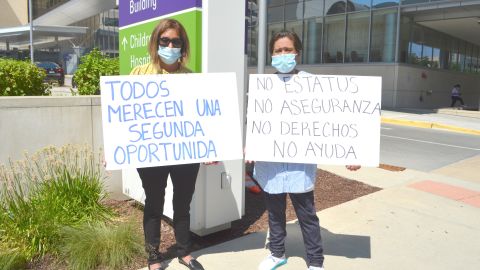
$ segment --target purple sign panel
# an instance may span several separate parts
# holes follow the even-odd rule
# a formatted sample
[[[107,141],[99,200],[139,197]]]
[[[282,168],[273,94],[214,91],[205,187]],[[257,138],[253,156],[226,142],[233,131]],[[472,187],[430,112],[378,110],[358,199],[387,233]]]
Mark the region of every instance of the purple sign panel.
[[[125,26],[153,18],[183,10],[196,7],[202,7],[202,0],[119,0],[119,27]]]

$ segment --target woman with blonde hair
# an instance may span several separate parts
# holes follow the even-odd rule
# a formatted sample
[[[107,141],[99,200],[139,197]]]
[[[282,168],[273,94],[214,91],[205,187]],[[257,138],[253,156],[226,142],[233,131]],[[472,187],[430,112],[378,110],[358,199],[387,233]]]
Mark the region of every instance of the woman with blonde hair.
[[[165,192],[168,176],[170,175],[173,187],[173,224],[177,246],[177,254],[179,262],[193,270],[204,270],[202,266],[190,253],[191,244],[190,227],[190,205],[195,188],[196,180],[200,163],[162,166],[142,168],[137,168],[145,193],[145,203],[143,223],[145,240],[145,248],[148,255],[148,262],[149,270],[163,270],[162,259],[159,251],[161,218],[163,214]],[[185,73],[192,72],[184,66],[189,56],[189,41],[185,29],[178,21],[171,19],[162,19],[152,32],[148,48],[151,62],[133,69],[131,75]]]

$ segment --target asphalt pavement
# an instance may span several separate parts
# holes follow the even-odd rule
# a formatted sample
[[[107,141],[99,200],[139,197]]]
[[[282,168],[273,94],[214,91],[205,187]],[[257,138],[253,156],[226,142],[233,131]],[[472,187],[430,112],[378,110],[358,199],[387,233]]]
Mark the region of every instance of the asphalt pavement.
[[[342,166],[320,166],[318,167],[344,177],[382,188],[382,190],[318,212],[322,229],[325,253],[325,269],[346,270],[358,269],[381,270],[453,270],[477,270],[480,266],[480,154],[426,172],[410,169],[395,172],[379,168],[363,168],[355,172],[350,172]],[[446,108],[437,110],[417,110],[413,109],[391,110],[382,110],[382,123],[425,128],[443,129],[452,132],[480,135],[480,112]],[[267,232],[259,232],[192,253],[208,269],[212,270],[221,269],[257,269],[258,264],[269,253],[265,248]],[[286,243],[288,263],[277,269],[307,269],[302,237],[297,221],[290,221],[287,226],[288,235]],[[173,259],[168,265],[167,269],[187,269]]]

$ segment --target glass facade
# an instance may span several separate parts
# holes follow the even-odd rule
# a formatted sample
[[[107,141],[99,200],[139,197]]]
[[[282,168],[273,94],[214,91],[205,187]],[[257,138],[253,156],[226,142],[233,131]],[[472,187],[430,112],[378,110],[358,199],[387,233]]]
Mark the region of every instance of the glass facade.
[[[96,15],[77,22],[70,26],[76,26],[87,27],[87,33],[81,37],[73,38],[43,37],[42,46],[35,45],[35,61],[52,61],[62,66],[68,75],[74,73],[79,63],[79,58],[96,47],[106,55],[113,57],[118,57],[118,47],[119,43],[118,38],[118,8],[102,12]],[[42,0],[38,1],[33,1],[33,10],[34,18],[42,15],[68,1],[51,0],[49,1]]]
[[[402,62],[418,65],[431,68],[435,68],[458,71],[479,73],[480,69],[478,61],[478,53],[480,46],[465,41],[434,30],[413,22],[407,18],[402,18],[403,21],[402,26],[404,27],[401,41],[402,53],[406,53],[407,57]]]
[[[424,66],[430,68],[445,69],[466,72],[480,72],[480,46],[467,42],[416,23],[406,14],[399,14],[400,6],[409,5],[426,4],[439,0],[269,0],[267,6],[267,40],[270,40],[274,33],[285,29],[295,31],[301,39],[303,44],[302,64],[347,63],[392,63],[397,62]],[[256,65],[257,61],[258,9],[257,0],[248,0],[248,22],[247,41],[248,65]],[[267,65],[271,59],[267,49]]]
[[[33,0],[32,3],[32,8],[33,6],[32,12],[34,20],[35,19],[55,8],[71,0]]]

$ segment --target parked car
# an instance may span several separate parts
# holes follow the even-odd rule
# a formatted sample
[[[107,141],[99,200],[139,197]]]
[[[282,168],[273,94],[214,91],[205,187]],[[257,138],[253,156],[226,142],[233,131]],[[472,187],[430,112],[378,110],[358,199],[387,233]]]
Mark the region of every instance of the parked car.
[[[45,81],[53,81],[51,80],[57,81],[60,86],[64,85],[65,78],[64,74],[64,70],[57,64],[54,62],[44,61],[42,62],[35,62],[36,66],[44,70],[45,70],[46,74]]]

